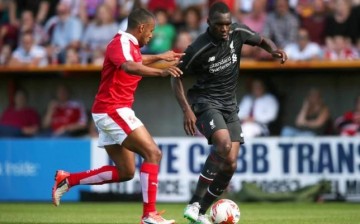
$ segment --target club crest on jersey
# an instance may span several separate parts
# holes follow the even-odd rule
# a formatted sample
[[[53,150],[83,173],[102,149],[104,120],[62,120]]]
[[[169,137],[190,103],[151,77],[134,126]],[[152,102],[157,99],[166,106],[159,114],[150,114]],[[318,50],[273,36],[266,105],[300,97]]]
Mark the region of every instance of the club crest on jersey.
[[[230,53],[234,53],[235,52],[234,45],[233,41],[232,40],[229,46],[230,48]]]
[[[215,56],[211,56],[210,58],[209,56],[208,62],[212,62],[215,61]]]
[[[209,123],[210,124],[210,128],[213,129],[216,127],[214,123],[214,122],[213,118]]]

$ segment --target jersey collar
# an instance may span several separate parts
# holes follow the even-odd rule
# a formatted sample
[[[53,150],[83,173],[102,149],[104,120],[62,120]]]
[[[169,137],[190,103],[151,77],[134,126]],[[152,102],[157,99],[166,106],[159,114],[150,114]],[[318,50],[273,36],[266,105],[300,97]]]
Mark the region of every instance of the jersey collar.
[[[118,34],[126,36],[129,40],[133,42],[134,44],[139,45],[138,43],[138,39],[137,41],[136,37],[129,33],[125,32],[121,30],[120,31],[119,29]]]

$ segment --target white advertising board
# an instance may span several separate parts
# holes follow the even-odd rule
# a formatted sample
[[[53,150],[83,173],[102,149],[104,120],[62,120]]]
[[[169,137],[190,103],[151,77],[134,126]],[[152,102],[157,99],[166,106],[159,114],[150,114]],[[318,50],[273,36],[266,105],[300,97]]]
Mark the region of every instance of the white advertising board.
[[[249,140],[241,148],[237,165],[237,170],[231,182],[230,189],[240,191],[242,182],[255,182],[267,192],[282,192],[313,184],[324,179],[331,181],[333,193],[338,191],[349,200],[360,200],[360,138],[327,137],[317,138],[310,137],[308,138],[257,138]],[[163,152],[159,176],[158,201],[169,202],[183,202],[188,201],[195,186],[201,168],[211,148],[205,139],[200,137],[178,138],[165,137],[167,138],[154,138]],[[92,191],[101,192],[138,193],[140,189],[139,177],[138,172],[134,179],[124,183],[96,186],[92,186]],[[97,147],[97,141],[95,138],[92,143],[91,156],[91,168],[96,168],[111,163],[104,150]],[[137,157],[137,167],[141,165],[141,158]]]

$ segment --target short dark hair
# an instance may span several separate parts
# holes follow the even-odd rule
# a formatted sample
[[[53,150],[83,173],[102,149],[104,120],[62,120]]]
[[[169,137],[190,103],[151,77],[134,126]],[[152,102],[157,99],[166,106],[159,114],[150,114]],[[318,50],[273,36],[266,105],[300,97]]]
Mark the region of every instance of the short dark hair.
[[[135,9],[129,14],[128,19],[128,28],[133,29],[137,27],[140,24],[148,23],[150,18],[153,19],[155,19],[154,15],[152,13],[145,9],[141,8],[136,8],[138,9]]]
[[[224,14],[225,13],[229,13],[230,11],[230,10],[226,4],[222,2],[217,1],[216,3],[215,1],[215,3],[211,5],[209,12],[209,16],[210,18],[214,16],[215,13],[220,13]]]

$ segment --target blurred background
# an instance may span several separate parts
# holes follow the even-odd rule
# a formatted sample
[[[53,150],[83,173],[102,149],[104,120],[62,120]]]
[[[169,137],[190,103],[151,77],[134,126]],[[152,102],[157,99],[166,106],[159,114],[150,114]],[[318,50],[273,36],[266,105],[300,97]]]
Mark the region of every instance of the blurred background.
[[[324,179],[330,183],[330,191],[321,200],[345,200],[360,201],[360,0],[224,0],[233,13],[233,22],[244,23],[257,32],[272,39],[278,46],[287,52],[290,60],[284,65],[271,59],[267,53],[255,47],[243,46],[237,95],[240,110],[239,115],[245,135],[246,144],[242,146],[238,162],[238,171],[228,192],[239,192],[244,183],[253,183],[265,193],[294,191],[308,185],[313,185]],[[157,23],[151,43],[142,49],[144,54],[156,54],[171,50],[182,53],[189,44],[207,28],[207,10],[214,0],[0,0],[0,200],[48,200],[55,170],[60,168],[75,171],[92,168],[109,163],[106,153],[96,147],[97,131],[91,119],[91,108],[98,86],[106,45],[119,30],[127,30],[127,15],[136,7],[145,7],[155,14]],[[171,90],[169,78],[144,78],[137,89],[134,110],[154,137],[163,151],[158,198],[163,201],[185,201],[189,198],[198,174],[210,148],[202,136],[186,137],[182,124],[183,115]],[[93,187],[83,186],[65,196],[65,200],[83,200],[93,193],[115,192],[121,194],[130,195],[139,193],[139,182],[137,177],[129,183]],[[33,194],[29,195],[24,187],[37,181],[41,181],[42,185],[31,187]],[[194,83],[195,77],[184,77],[187,88]]]

